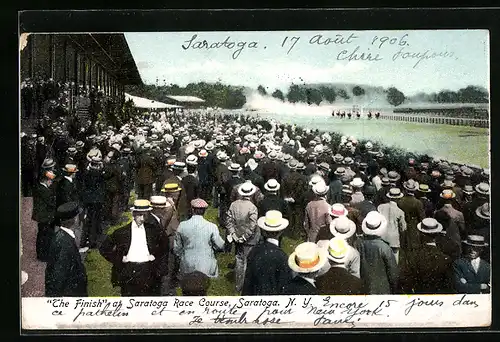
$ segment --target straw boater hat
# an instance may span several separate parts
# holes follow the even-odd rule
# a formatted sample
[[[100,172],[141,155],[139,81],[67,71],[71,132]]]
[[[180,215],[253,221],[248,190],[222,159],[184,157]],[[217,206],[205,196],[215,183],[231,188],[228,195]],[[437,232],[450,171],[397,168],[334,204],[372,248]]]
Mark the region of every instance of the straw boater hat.
[[[481,218],[489,220],[490,218],[490,207],[489,203],[485,203],[479,207],[475,210],[477,216],[478,216]]]
[[[307,153],[307,150],[305,148],[301,147],[300,147],[297,152],[299,155],[303,155]]]
[[[257,225],[262,229],[266,231],[273,232],[277,232],[282,230],[288,227],[289,223],[288,219],[283,218],[281,212],[276,210],[271,210],[266,212],[265,216],[258,218]]]
[[[187,165],[191,165],[193,166],[197,165],[197,162],[198,158],[194,155],[193,154],[189,155],[186,159],[186,163]]]
[[[400,180],[401,176],[395,171],[391,171],[388,173],[388,177],[391,182],[395,182],[399,180]]]
[[[464,187],[462,191],[466,194],[471,195],[475,193],[473,186],[469,184],[465,184],[467,185],[464,185]]]
[[[334,155],[333,158],[335,162],[340,162],[345,158],[342,155],[337,153],[337,154]]]
[[[305,170],[306,168],[304,164],[305,163],[299,162],[297,165],[296,170],[300,171],[301,170]]]
[[[474,173],[474,171],[468,167],[464,167],[462,170],[462,175],[465,177],[471,177]]]
[[[231,163],[231,164],[228,168],[228,170],[234,172],[238,172],[242,170],[242,168],[240,164],[235,163]]]
[[[431,173],[431,177],[436,178],[442,177],[441,176],[441,172],[438,170],[433,170]]]
[[[162,192],[171,193],[181,191],[182,189],[179,185],[178,183],[166,183],[161,191]]]
[[[352,236],[353,236],[356,231],[356,224],[346,216],[340,216],[340,217],[333,219],[330,224],[330,232],[331,232],[333,236],[342,238],[346,239],[351,237]]]
[[[381,236],[386,233],[387,225],[387,219],[380,213],[376,211],[370,211],[362,221],[362,229],[363,233],[367,235],[372,235]]]
[[[475,191],[479,194],[485,195],[489,195],[490,193],[490,187],[488,183],[480,183],[475,186]]]
[[[389,198],[394,199],[398,199],[403,197],[404,196],[400,189],[398,188],[390,188],[388,193],[385,195]]]
[[[333,237],[329,242],[327,247],[328,253],[327,258],[338,264],[343,264],[347,261],[349,256],[350,250],[349,246],[345,240],[345,239],[337,237]]]
[[[422,232],[428,234],[432,234],[439,233],[443,230],[443,226],[436,219],[432,218],[424,218],[421,222],[417,224],[417,229]]]
[[[348,184],[344,184],[342,187],[342,194],[352,195],[353,191],[351,186]]]
[[[255,151],[254,155],[254,159],[259,160],[264,158],[265,156],[265,154],[261,151]]]
[[[361,188],[363,187],[365,183],[363,182],[361,178],[357,177],[350,182],[350,185],[354,188]]]
[[[328,187],[324,182],[319,182],[315,184],[314,184],[312,188],[312,190],[315,194],[319,196],[323,196],[326,195],[329,189],[329,185]]]
[[[208,203],[204,200],[200,198],[192,199],[190,203],[192,208],[197,209],[204,209],[208,208]]]
[[[299,162],[297,160],[293,159],[288,162],[288,168],[289,166],[290,170],[294,170],[296,169]]]
[[[150,203],[152,207],[156,207],[160,208],[163,207],[167,207],[167,198],[164,196],[151,196],[150,199]]]
[[[225,152],[222,152],[218,154],[217,158],[221,161],[226,161],[230,158],[229,157]]]
[[[403,187],[408,191],[413,192],[419,189],[419,183],[412,179],[409,180],[403,183]]]
[[[133,212],[147,212],[152,210],[152,208],[149,200],[140,199],[139,200],[135,200],[134,203],[133,207],[130,210]]]
[[[369,140],[365,145],[366,150],[371,150],[373,147],[373,145]]]
[[[490,245],[487,243],[486,243],[484,236],[478,235],[468,235],[467,238],[463,243],[470,246],[479,247],[486,247]]]
[[[440,196],[441,198],[446,199],[452,199],[456,197],[456,195],[454,191],[450,189],[445,189],[441,192]]]
[[[280,184],[278,183],[276,179],[271,178],[266,182],[264,186],[265,190],[273,192],[277,192],[280,188]]]
[[[318,167],[321,170],[330,172],[328,171],[330,171],[330,167],[328,163],[324,162],[323,162],[319,164]]]
[[[418,191],[422,193],[430,193],[431,191],[428,185],[426,184],[419,184]]]
[[[177,161],[175,161],[172,168],[174,170],[184,170],[186,166],[187,165],[183,162]]]
[[[346,171],[345,168],[341,167],[338,167],[334,172],[335,175],[339,175],[340,176],[344,175]]]
[[[343,164],[346,165],[350,165],[354,163],[353,159],[350,157],[345,157],[343,160]]]
[[[208,154],[207,150],[203,149],[198,153],[198,155],[200,158],[204,158],[208,156]]]
[[[44,160],[41,166],[42,168],[47,169],[54,167],[56,164],[56,163],[53,159],[49,158],[48,158]]]
[[[381,180],[381,184],[387,186],[388,184],[389,186],[391,182],[390,182],[389,178],[385,177],[382,177]]]
[[[385,168],[381,168],[379,171],[379,173],[383,176],[387,177],[388,173],[387,169]]]
[[[456,185],[455,184],[453,181],[449,179],[445,179],[441,185],[441,187],[446,188],[452,188]]]
[[[319,247],[313,242],[304,242],[296,247],[294,252],[290,255],[288,260],[288,264],[292,271],[301,274],[308,273],[312,273],[317,271],[321,269],[325,264],[327,260],[327,251]]]
[[[204,147],[207,151],[210,151],[214,149],[215,147],[213,143],[212,142],[208,142]]]
[[[70,164],[66,164],[63,170],[64,172],[72,174],[72,173],[76,173],[78,171],[77,166],[78,165]]]
[[[336,203],[332,205],[330,209],[330,215],[334,217],[346,216],[348,213],[348,211],[343,204],[339,203]]]
[[[238,187],[238,194],[245,197],[249,197],[253,195],[256,191],[257,189],[254,184],[252,184],[250,180],[247,180]]]
[[[322,176],[318,174],[313,174],[311,177],[311,178],[308,183],[310,185],[308,186],[313,186],[318,183],[320,182],[324,182],[324,180]]]

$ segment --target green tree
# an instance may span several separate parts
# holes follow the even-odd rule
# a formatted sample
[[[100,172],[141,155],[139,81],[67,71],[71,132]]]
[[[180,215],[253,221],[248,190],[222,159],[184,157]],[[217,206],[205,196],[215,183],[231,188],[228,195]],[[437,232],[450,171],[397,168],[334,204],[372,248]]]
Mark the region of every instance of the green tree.
[[[345,89],[337,89],[336,92],[338,96],[342,98],[348,100],[346,99],[350,99],[350,97],[347,93]]]
[[[324,86],[320,86],[319,89],[323,99],[324,100],[331,103],[334,102],[335,102],[337,94],[336,93],[335,88],[331,87]]]
[[[285,99],[284,95],[282,91],[278,89],[277,89],[272,93],[272,97],[276,98],[282,101],[286,100]]]
[[[465,88],[463,88],[458,91],[458,98],[459,102],[466,103],[489,103],[489,95],[487,90],[483,88],[475,86],[468,86]]]
[[[441,90],[437,95],[437,101],[440,103],[455,103],[459,101],[459,98],[458,93],[448,90]]]
[[[302,102],[306,102],[307,101],[307,97],[305,92],[302,88],[295,84],[292,84],[289,88],[287,95],[287,100],[292,103]]]
[[[354,96],[360,96],[365,94],[365,90],[359,86],[355,86],[352,91]]]
[[[265,88],[261,85],[259,85],[257,89],[257,90],[259,94],[264,96],[267,95],[267,92]]]
[[[312,88],[308,88],[305,90],[307,102],[309,104],[314,104],[319,105],[322,101],[322,97],[321,93],[318,89]]]
[[[387,100],[390,104],[394,106],[398,106],[403,103],[405,99],[405,95],[395,87],[390,87],[387,91]]]

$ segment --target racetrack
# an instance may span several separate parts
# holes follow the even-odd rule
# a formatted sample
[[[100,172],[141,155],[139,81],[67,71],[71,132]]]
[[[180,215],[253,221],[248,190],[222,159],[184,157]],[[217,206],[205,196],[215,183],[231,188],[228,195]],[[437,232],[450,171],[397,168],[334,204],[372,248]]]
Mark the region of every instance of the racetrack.
[[[260,118],[272,118],[282,123],[295,124],[304,128],[317,129],[321,131],[331,131],[339,132],[345,135],[352,135],[359,139],[367,139],[380,142],[387,146],[397,146],[416,153],[424,153],[434,157],[446,159],[453,162],[470,164],[489,169],[489,129],[483,128],[434,124],[410,123],[385,120],[368,119],[364,117],[358,119],[354,118],[348,119],[335,118],[330,115],[308,114],[278,114],[258,113]]]

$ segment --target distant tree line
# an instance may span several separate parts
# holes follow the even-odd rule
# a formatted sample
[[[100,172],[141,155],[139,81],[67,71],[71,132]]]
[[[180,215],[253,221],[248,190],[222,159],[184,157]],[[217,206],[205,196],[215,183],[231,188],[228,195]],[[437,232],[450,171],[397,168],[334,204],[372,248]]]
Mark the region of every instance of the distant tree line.
[[[194,96],[204,99],[206,107],[217,107],[231,109],[237,109],[242,107],[246,102],[246,98],[244,94],[244,88],[240,87],[223,84],[219,82],[213,83],[200,82],[198,83],[190,83],[184,87],[173,84],[160,86],[154,85],[130,86],[126,87],[125,91],[133,95],[147,98],[162,102],[168,102],[167,96]]]
[[[162,102],[168,102],[167,95],[183,95],[196,96],[205,100],[206,106],[233,109],[241,108],[246,102],[246,98],[244,94],[245,87],[226,85],[219,82],[213,83],[200,82],[198,83],[191,83],[183,87],[174,84],[159,86],[155,85],[127,86],[125,91],[131,94],[156,100]],[[366,95],[366,89],[356,84],[349,93],[345,88],[329,85],[306,85],[291,84],[285,94],[280,88],[271,92],[262,85],[257,86],[257,92],[264,96],[269,94],[274,98],[292,103],[303,103],[319,105],[323,101],[331,103],[340,100],[347,100]],[[475,86],[468,86],[457,91],[443,90],[436,93],[420,93],[409,98],[401,91],[393,86],[384,91],[388,103],[394,106],[399,106],[407,100],[418,102],[443,103],[486,103],[490,100],[487,89]]]

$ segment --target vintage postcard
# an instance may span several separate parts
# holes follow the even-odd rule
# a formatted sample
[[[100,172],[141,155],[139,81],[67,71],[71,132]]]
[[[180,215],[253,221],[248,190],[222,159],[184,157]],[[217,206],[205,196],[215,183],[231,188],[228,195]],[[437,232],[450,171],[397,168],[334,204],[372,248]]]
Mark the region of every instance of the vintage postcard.
[[[21,320],[23,329],[114,329],[141,328],[190,329],[253,328],[352,328],[485,327],[491,324],[490,157],[489,32],[485,30],[422,30],[388,31],[348,31],[116,32],[21,33],[19,42],[20,78],[20,254]]]

